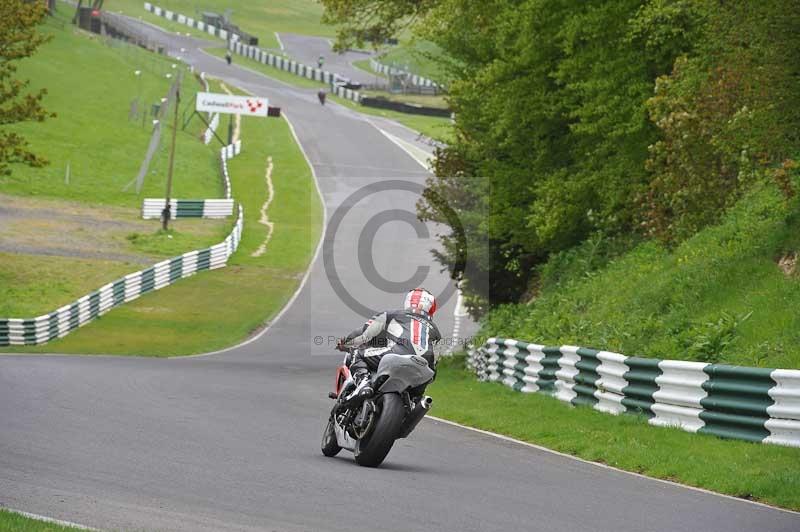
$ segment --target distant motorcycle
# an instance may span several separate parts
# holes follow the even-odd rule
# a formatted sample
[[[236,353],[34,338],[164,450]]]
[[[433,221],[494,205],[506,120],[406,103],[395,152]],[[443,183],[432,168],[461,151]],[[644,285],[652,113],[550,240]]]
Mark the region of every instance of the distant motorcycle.
[[[324,106],[325,105],[326,97],[326,92],[323,90],[319,90],[318,93],[318,98],[320,102],[320,104]]]
[[[374,392],[372,396],[365,399],[359,394],[362,383],[354,383],[346,362],[337,368],[335,391],[328,394],[332,399],[336,399],[323,434],[321,449],[325,456],[333,457],[343,449],[353,452],[355,460],[360,466],[377,467],[382,463],[397,439],[407,437],[428,412],[432,403],[432,398],[423,394],[426,385],[432,381],[434,374],[423,357],[412,355],[386,354],[381,358],[378,369],[372,378]]]

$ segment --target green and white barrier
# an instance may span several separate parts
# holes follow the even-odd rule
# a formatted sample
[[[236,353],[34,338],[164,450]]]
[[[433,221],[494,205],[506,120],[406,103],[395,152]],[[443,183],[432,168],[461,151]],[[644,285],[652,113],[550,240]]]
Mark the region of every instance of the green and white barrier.
[[[338,75],[315,67],[302,64],[284,57],[269,53],[255,46],[243,44],[235,34],[229,37],[226,31],[193,19],[189,17],[166,10],[145,1],[144,6],[145,10],[172,21],[180,23],[218,37],[227,40],[230,51],[242,56],[247,57],[263,64],[268,65],[301,77],[331,85],[333,94],[360,103],[361,93],[335,85]]]
[[[148,2],[144,2],[144,10],[166,19],[204,32],[212,36],[227,40],[229,36],[228,31],[192,18],[154,5]]]
[[[234,199],[205,199],[195,200],[171,199],[170,204],[171,219],[186,218],[225,218],[233,214],[234,203]],[[160,219],[163,210],[165,206],[165,199],[161,198],[145,198],[143,204],[142,218],[147,219]]]
[[[0,320],[0,346],[17,345],[39,345],[64,336],[73,330],[104,314],[116,306],[136,299],[149,292],[158,290],[179,280],[204,270],[210,270],[226,266],[229,257],[238,249],[243,229],[243,210],[240,204],[236,222],[230,234],[220,243],[205,249],[191,251],[182,255],[163,261],[143,270],[132,273],[112,282],[85,296],[48,314],[28,319],[7,318]],[[238,153],[232,145],[221,150],[223,168],[228,154]]]
[[[260,63],[288,72],[297,76],[331,85],[334,94],[358,103],[362,98],[359,92],[336,85],[337,75],[331,72],[303,64],[290,59],[272,54],[256,46],[246,45],[239,41],[229,41],[229,48],[232,52]]]
[[[552,347],[501,338],[491,338],[483,345],[469,352],[468,363],[481,380],[500,382],[518,391],[547,393],[573,405],[585,405],[610,414],[629,413],[644,415],[652,425],[678,427],[686,431],[712,434],[720,437],[800,447],[800,370],[766,369],[706,363],[631,357],[615,353],[573,346]]]
[[[370,62],[370,66],[374,71],[387,76],[396,75],[405,75],[410,82],[415,86],[426,87],[440,88],[441,86],[432,80],[412,73],[409,71],[383,64],[371,57]]]

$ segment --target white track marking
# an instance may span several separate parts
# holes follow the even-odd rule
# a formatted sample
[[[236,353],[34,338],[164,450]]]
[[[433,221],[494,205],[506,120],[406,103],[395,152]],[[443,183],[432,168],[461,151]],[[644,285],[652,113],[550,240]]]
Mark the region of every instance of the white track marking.
[[[286,120],[296,144],[300,149],[311,171],[316,190],[322,204],[323,210],[323,224],[317,246],[315,252],[300,284],[295,292],[290,299],[273,319],[267,323],[265,327],[255,335],[248,339],[236,345],[213,352],[194,355],[176,356],[167,358],[177,360],[204,357],[216,355],[240,348],[258,340],[269,331],[272,326],[279,321],[284,314],[293,304],[306,284],[314,265],[316,262],[320,253],[327,228],[327,207],[321,190],[319,186],[319,181],[314,168],[307,153],[303,147],[287,114],[282,111],[282,116]]]
[[[535,449],[586,464],[632,476],[681,488],[695,491],[743,503],[754,505],[772,510],[776,510],[794,515],[800,515],[800,512],[782,508],[764,503],[736,497],[692,486],[628,471],[604,464],[591,461],[575,456],[500,434],[472,427],[455,422],[433,416],[428,415],[424,417],[434,421],[484,435]]]
[[[388,139],[399,147],[420,165],[427,170],[432,171],[429,162],[431,155],[411,143],[397,137],[380,128],[369,120],[369,123]]]
[[[268,193],[267,199],[261,207],[259,223],[267,227],[268,231],[264,240],[257,250],[250,255],[253,257],[258,257],[264,254],[266,251],[268,243],[273,233],[274,227],[274,223],[270,221],[268,216],[267,211],[274,197],[274,189],[271,176],[273,169],[272,157],[268,155],[265,176],[266,185]]]
[[[100,531],[98,529],[72,522],[53,518],[10,508],[0,507],[4,510],[32,519],[65,527],[89,531]]]
[[[280,47],[281,51],[284,51],[285,49],[281,39],[278,33],[279,32],[274,32],[276,39]]]

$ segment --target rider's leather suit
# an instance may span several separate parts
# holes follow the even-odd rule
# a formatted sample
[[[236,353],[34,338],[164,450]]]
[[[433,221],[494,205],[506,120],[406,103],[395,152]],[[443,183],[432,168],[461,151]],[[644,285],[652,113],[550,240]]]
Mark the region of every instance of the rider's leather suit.
[[[371,372],[377,370],[381,357],[389,353],[405,355],[419,355],[426,359],[430,367],[434,369],[433,345],[441,339],[440,331],[426,313],[401,310],[397,311],[386,311],[375,315],[362,326],[345,337],[345,345],[358,348],[357,353],[350,365],[351,372],[355,373],[367,369]]]

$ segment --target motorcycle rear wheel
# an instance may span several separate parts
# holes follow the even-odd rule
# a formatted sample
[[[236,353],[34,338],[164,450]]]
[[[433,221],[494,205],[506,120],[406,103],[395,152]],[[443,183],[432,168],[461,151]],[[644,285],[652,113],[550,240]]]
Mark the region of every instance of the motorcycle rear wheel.
[[[381,409],[378,418],[372,431],[367,437],[359,440],[354,451],[355,460],[359,465],[367,467],[377,467],[383,462],[399,433],[405,414],[405,409],[400,394],[390,393],[380,397]]]
[[[334,417],[331,415],[324,431],[321,446],[322,453],[327,457],[332,457],[339,453],[342,449],[338,444],[334,426]]]

